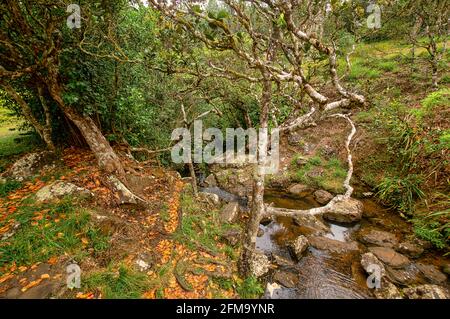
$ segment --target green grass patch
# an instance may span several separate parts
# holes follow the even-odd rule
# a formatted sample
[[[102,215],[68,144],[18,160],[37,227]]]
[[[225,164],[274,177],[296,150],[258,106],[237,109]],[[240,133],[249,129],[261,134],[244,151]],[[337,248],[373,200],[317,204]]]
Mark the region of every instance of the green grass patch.
[[[260,281],[256,278],[253,276],[249,276],[251,277],[246,278],[243,282],[239,284],[236,290],[240,297],[244,299],[255,299],[261,297],[261,296],[264,292],[264,288]]]
[[[22,183],[18,181],[14,180],[6,180],[5,184],[0,182],[0,197],[5,197],[9,194],[20,188],[22,185]]]
[[[135,271],[121,264],[116,270],[114,267],[110,266],[105,270],[92,273],[82,279],[82,289],[85,291],[100,291],[102,295],[102,298],[109,299],[139,299],[149,287],[149,282],[148,277],[146,274]]]
[[[320,188],[335,193],[340,193],[344,190],[342,185],[347,175],[347,171],[339,159],[333,157],[328,160],[323,159],[319,156],[315,156],[307,160],[306,164],[300,166],[300,168],[296,169],[294,173],[293,178],[296,182],[300,182],[311,186]]]
[[[9,218],[0,223],[0,227],[5,226],[12,218],[14,223],[19,223],[18,231],[10,238],[0,242],[0,268],[5,265],[15,262],[19,265],[29,265],[38,262],[43,262],[56,255],[67,254],[78,260],[87,254],[89,249],[95,254],[106,250],[109,246],[109,239],[98,230],[91,221],[88,213],[73,206],[68,198],[67,200],[53,206],[45,205],[40,206],[36,205],[28,205],[20,207],[17,212],[9,216]]]

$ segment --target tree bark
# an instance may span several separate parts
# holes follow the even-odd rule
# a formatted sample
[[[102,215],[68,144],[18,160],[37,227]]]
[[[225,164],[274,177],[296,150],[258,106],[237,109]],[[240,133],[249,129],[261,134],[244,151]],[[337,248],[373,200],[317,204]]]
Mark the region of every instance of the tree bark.
[[[84,117],[80,115],[63,101],[61,94],[62,90],[58,82],[57,82],[55,74],[50,73],[49,77],[45,79],[48,86],[49,93],[66,116],[71,121],[75,124],[83,136],[85,140],[96,157],[98,162],[99,167],[108,173],[116,175],[122,182],[126,182],[125,172],[120,160],[106,139],[90,117]]]

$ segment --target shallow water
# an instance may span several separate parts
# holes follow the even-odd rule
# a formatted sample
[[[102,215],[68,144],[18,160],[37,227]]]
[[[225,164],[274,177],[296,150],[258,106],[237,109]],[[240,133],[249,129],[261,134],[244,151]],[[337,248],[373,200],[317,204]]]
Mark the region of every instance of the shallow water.
[[[310,299],[351,299],[370,298],[371,296],[364,280],[358,280],[354,275],[354,261],[359,259],[354,254],[340,255],[332,254],[309,247],[304,257],[296,263],[285,246],[287,241],[297,238],[301,234],[308,235],[308,230],[295,224],[292,218],[283,217],[275,220],[266,226],[259,225],[264,232],[263,236],[257,238],[256,248],[266,253],[277,254],[295,263],[289,271],[298,275],[300,280],[296,288],[287,288],[280,286],[272,291],[271,298]],[[295,209],[307,209],[320,206],[311,195],[300,198],[287,195],[281,192],[267,191],[264,202],[271,203],[276,207]],[[349,226],[334,224],[329,224],[331,232],[323,236],[343,242],[350,240],[350,234],[360,226],[358,225]]]

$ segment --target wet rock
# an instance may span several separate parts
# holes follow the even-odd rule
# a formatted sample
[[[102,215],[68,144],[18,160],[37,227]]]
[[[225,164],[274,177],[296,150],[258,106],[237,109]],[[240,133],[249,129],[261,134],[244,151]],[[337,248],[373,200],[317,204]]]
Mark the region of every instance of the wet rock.
[[[299,226],[304,227],[311,229],[314,235],[320,235],[328,233],[330,230],[330,228],[324,224],[320,217],[315,216],[311,215],[302,215],[294,217],[294,223]]]
[[[381,287],[378,289],[374,289],[374,294],[377,299],[402,299],[402,296],[399,290],[395,285],[384,278],[383,278],[381,282]]]
[[[378,246],[387,247],[394,247],[398,242],[398,241],[395,235],[391,233],[371,228],[365,228],[360,231],[358,235],[360,241],[366,244],[370,244]]]
[[[291,259],[287,258],[284,257],[276,254],[272,254],[273,262],[277,265],[283,267],[290,267],[295,265],[295,264]]]
[[[315,200],[320,204],[324,205],[328,203],[333,197],[334,196],[330,193],[324,190],[318,190],[314,192],[314,194]]]
[[[216,166],[212,166],[211,169],[217,171],[212,171],[216,179],[217,186],[226,191],[232,194],[242,197],[246,197],[252,194],[252,190],[253,181],[252,174],[252,169],[248,168],[225,168],[227,169],[220,168],[218,171]]]
[[[237,229],[229,229],[223,233],[221,237],[230,245],[233,246],[235,246],[240,242],[241,238],[241,231]]]
[[[207,186],[208,187],[213,187],[217,186],[217,182],[215,176],[213,174],[209,174],[211,175],[208,175],[204,182]]]
[[[443,273],[436,267],[433,265],[425,264],[421,263],[417,263],[416,265],[417,267],[424,276],[426,278],[431,282],[437,284],[443,283],[447,280],[447,276]]]
[[[266,226],[273,222],[273,220],[272,216],[268,216],[264,217],[263,219],[261,219],[260,223],[261,225]]]
[[[249,262],[250,270],[251,274],[258,278],[264,275],[269,272],[270,268],[270,263],[269,259],[265,254],[258,252],[254,252],[251,256]]]
[[[424,251],[424,250],[420,245],[410,242],[402,242],[396,246],[395,249],[399,252],[408,256],[412,258],[418,258]]]
[[[363,204],[359,201],[350,197],[349,199],[339,202],[335,206],[332,212],[324,214],[325,219],[342,223],[351,223],[356,222],[361,220],[362,214]]]
[[[201,191],[198,195],[200,200],[212,205],[219,205],[220,203],[220,199],[218,195],[210,193],[202,192]]]
[[[304,184],[296,184],[289,187],[288,192],[294,195],[299,196],[303,196],[312,191],[314,190],[309,186]]]
[[[326,237],[316,236],[312,236],[308,238],[308,242],[309,240],[310,245],[317,249],[337,253],[346,253],[360,250],[356,242],[343,242],[331,239]]]
[[[288,243],[288,247],[296,257],[298,261],[299,260],[300,260],[304,251],[308,248],[309,244],[308,240],[305,236],[301,235],[296,239]]]
[[[257,237],[262,237],[264,234],[264,230],[260,228],[258,230]]]
[[[37,202],[50,202],[61,199],[67,196],[74,198],[80,199],[84,199],[89,198],[94,196],[93,193],[86,189],[77,186],[71,183],[62,181],[58,181],[46,186],[41,189],[35,194]]]
[[[12,165],[12,167],[6,171],[4,175],[13,179],[20,181],[27,179],[37,174],[39,171],[41,169],[55,161],[56,157],[55,153],[47,151],[31,153],[22,157]]]
[[[371,252],[379,259],[385,264],[394,268],[402,268],[410,264],[410,260],[405,256],[399,253],[398,253],[391,248],[385,247],[369,247],[369,251]]]
[[[283,286],[288,288],[292,288],[296,287],[299,281],[299,276],[291,272],[283,271],[276,271],[273,277],[273,280],[277,282]]]
[[[221,222],[228,223],[233,223],[237,219],[239,212],[239,204],[235,202],[231,202],[233,203],[228,203],[222,210],[220,214],[220,218]]]
[[[375,270],[378,267],[381,277],[383,277],[386,275],[386,271],[384,266],[383,264],[373,253],[369,252],[370,253],[366,253],[361,256],[361,264],[363,268],[366,272],[368,274],[372,274]]]
[[[386,267],[388,276],[392,282],[402,285],[406,286],[420,282],[421,282],[421,278],[419,270],[412,264],[407,266],[403,269],[399,269],[393,268],[388,266]]]
[[[404,295],[409,299],[449,299],[450,297],[449,292],[443,287],[435,285],[430,285],[426,284],[428,285],[423,285],[415,287],[403,289]]]

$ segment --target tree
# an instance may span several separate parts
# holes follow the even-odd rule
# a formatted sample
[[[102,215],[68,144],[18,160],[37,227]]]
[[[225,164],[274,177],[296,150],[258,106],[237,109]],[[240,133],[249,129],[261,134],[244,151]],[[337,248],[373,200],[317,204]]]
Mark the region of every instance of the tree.
[[[289,122],[281,123],[279,128],[282,132],[305,127],[338,108],[345,108],[365,104],[364,96],[348,90],[341,85],[337,70],[337,54],[333,45],[317,34],[317,20],[323,21],[325,1],[288,1],[254,0],[250,1],[222,0],[223,6],[213,12],[202,9],[202,2],[176,3],[152,0],[151,5],[204,45],[204,50],[213,54],[206,54],[209,58],[203,67],[208,69],[207,76],[226,79],[230,82],[237,80],[259,90],[259,119],[258,126],[263,129],[268,129],[272,113],[277,114],[277,107],[273,103],[275,97],[282,97],[288,99],[302,115]],[[346,190],[345,194],[336,196],[327,206],[307,211],[290,211],[265,206],[263,201],[264,189],[264,173],[260,168],[261,162],[255,166],[250,219],[247,226],[241,270],[248,273],[248,262],[254,252],[257,233],[261,218],[270,215],[321,214],[331,210],[336,203],[348,199],[353,191],[350,182],[353,170],[350,151],[349,153],[349,170],[344,185]],[[306,74],[307,64],[313,59],[320,59],[326,63],[333,95],[329,96],[317,89],[317,83],[311,74]],[[342,114],[330,115],[343,118],[351,123],[352,129],[346,142],[347,152],[352,138],[356,130],[350,118]],[[197,72],[199,77],[206,76],[204,72]],[[195,74],[195,69],[183,70]],[[231,64],[228,54],[232,56]]]
[[[14,82],[19,79],[29,80],[35,88],[45,89],[64,115],[77,127],[84,139],[95,155],[101,168],[107,172],[115,174],[124,179],[124,170],[118,157],[92,119],[83,115],[64,99],[66,90],[64,80],[61,73],[61,56],[67,48],[66,40],[71,38],[69,31],[66,26],[66,15],[65,11],[70,2],[63,1],[59,7],[51,1],[14,1],[6,0],[0,6],[1,21],[0,44],[0,74],[2,85],[21,106],[24,114],[28,113],[26,104],[14,90]],[[51,149],[52,148],[48,137],[43,128],[29,116],[28,118],[39,133],[42,131],[42,135]],[[96,3],[86,2],[86,8],[89,4],[95,7]]]

